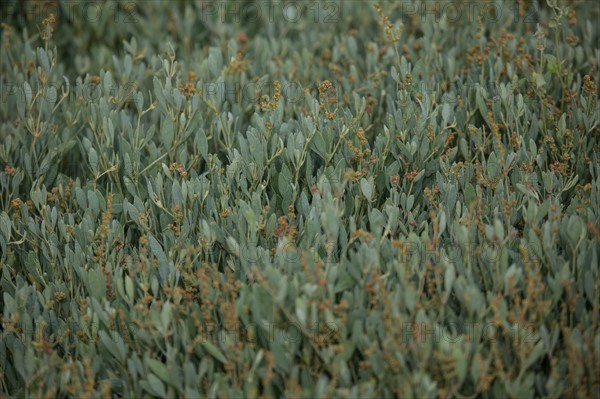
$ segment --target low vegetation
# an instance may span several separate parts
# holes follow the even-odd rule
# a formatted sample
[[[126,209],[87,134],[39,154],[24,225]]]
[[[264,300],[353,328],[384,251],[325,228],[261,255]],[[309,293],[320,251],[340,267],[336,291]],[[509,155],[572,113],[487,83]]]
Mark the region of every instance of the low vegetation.
[[[32,1],[3,3],[1,39],[0,176],[0,267],[1,279],[0,392],[12,397],[337,397],[341,398],[444,397],[600,397],[600,275],[600,107],[598,102],[600,6],[592,1],[537,2],[391,1],[378,4],[352,1],[250,3],[234,1],[124,2]]]

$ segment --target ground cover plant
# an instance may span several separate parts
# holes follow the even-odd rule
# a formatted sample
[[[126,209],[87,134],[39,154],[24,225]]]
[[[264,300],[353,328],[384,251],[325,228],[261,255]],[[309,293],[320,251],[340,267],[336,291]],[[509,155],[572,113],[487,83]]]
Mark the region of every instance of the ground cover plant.
[[[180,2],[46,1],[1,1],[0,210],[0,397],[178,397],[259,398],[600,397],[600,285],[599,280],[600,218],[599,5],[594,1],[314,1],[298,2],[184,1]]]

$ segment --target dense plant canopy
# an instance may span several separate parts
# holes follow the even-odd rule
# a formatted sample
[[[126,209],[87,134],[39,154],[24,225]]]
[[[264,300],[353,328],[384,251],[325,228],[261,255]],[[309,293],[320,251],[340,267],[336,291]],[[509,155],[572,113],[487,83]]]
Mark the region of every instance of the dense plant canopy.
[[[387,1],[376,4],[366,1],[249,2],[235,1],[134,2],[2,1],[0,143],[0,392],[15,397],[309,397],[600,397],[600,275],[600,205],[599,4],[594,1]]]

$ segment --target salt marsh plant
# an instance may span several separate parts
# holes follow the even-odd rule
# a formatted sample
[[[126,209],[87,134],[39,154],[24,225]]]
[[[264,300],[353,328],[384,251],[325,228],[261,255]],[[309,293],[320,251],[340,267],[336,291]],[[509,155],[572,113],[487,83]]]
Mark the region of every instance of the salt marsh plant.
[[[133,396],[138,397],[600,397],[599,270],[600,215],[598,67],[598,4],[589,1],[505,2],[427,1],[264,3],[228,1],[140,2],[28,1],[3,3],[1,44],[0,171],[0,252],[1,286],[0,391],[11,397]]]

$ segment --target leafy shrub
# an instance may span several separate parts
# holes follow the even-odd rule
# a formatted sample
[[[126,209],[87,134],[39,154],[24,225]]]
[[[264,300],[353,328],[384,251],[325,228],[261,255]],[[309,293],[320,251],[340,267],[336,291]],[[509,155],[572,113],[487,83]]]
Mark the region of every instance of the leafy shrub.
[[[600,200],[598,73],[598,5],[594,2],[387,2],[374,6],[351,1],[272,3],[226,1],[146,2],[28,1],[3,3],[0,132],[0,241],[2,332],[0,343],[0,390],[10,396],[317,397],[600,396],[599,282]]]

